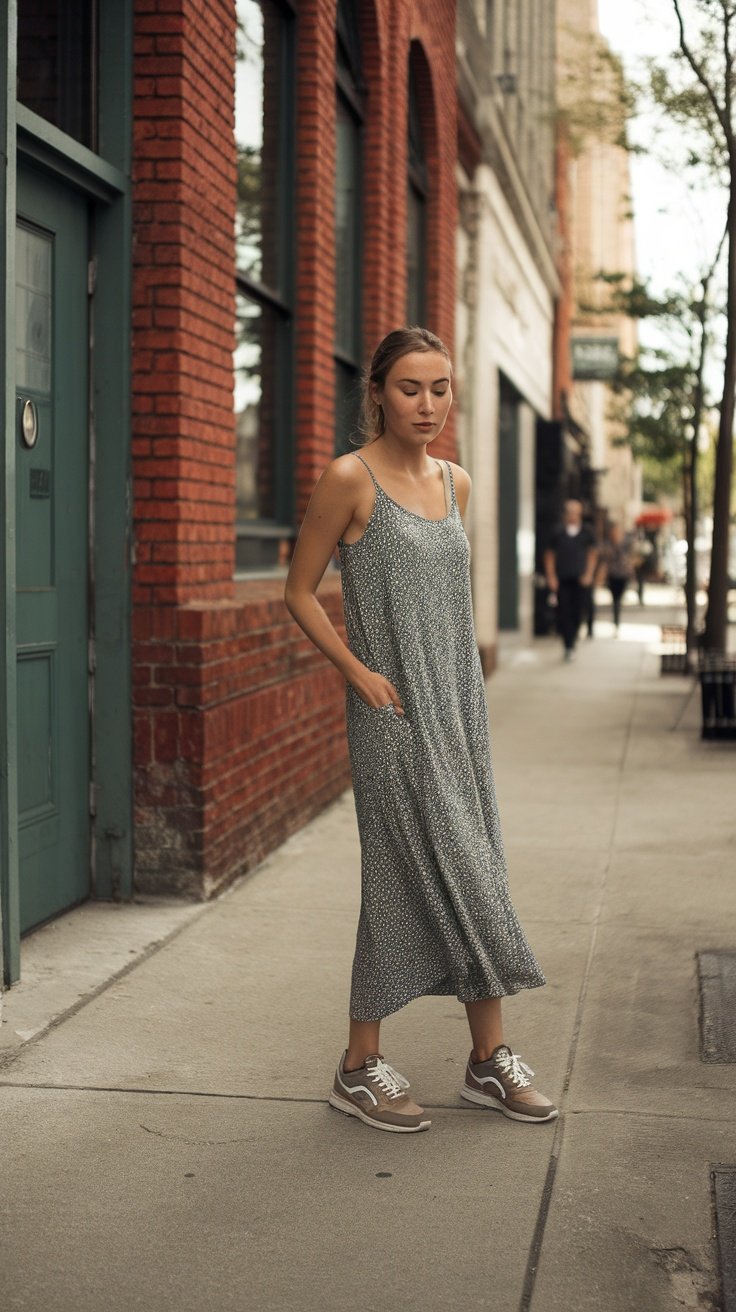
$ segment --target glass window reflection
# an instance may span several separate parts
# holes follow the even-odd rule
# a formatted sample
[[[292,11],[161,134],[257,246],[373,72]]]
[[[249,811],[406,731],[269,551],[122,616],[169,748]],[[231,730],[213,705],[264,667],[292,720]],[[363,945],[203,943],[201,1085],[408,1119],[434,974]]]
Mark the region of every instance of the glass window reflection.
[[[22,104],[84,145],[96,150],[97,143],[96,76],[97,52],[97,0],[18,0],[17,97]]]
[[[237,516],[240,521],[273,518],[275,513],[273,469],[274,465],[274,439],[278,426],[275,387],[277,373],[278,319],[274,312],[239,293],[237,299],[235,370],[235,408],[237,455]]]
[[[288,144],[284,135],[283,69],[284,63],[284,16],[277,4],[238,0],[235,120],[237,161],[236,264],[241,274],[276,291],[283,290],[284,274],[283,244],[280,240],[282,224],[283,188],[280,184]]]

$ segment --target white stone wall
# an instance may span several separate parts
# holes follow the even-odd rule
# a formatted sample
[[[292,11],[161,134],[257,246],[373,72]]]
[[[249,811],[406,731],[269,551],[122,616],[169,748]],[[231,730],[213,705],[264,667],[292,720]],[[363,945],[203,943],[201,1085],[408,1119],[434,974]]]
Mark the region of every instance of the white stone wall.
[[[499,372],[503,372],[523,398],[519,411],[520,466],[518,552],[520,579],[519,629],[526,637],[532,634],[535,490],[534,452],[536,416],[551,417],[553,302],[491,168],[481,164],[476,171],[472,191],[463,174],[458,175],[462,202],[461,223],[458,238],[458,293],[456,359],[458,402],[458,439],[462,462],[474,481],[467,530],[471,543],[476,632],[481,646],[495,647],[498,637],[498,466]]]

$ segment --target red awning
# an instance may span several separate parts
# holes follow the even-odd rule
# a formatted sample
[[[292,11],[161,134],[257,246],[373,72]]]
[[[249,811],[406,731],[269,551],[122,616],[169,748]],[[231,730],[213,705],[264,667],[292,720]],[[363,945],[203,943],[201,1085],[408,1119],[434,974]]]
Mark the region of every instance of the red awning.
[[[636,521],[636,526],[647,527],[654,527],[662,525],[671,521],[673,517],[673,511],[669,508],[657,505],[644,506]]]

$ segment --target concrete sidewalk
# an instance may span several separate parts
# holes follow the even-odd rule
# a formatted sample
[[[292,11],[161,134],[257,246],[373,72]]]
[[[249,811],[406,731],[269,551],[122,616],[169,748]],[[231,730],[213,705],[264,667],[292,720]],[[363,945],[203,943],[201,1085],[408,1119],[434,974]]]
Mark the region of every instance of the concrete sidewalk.
[[[536,1084],[560,1104],[562,1116],[551,1125],[525,1126],[460,1102],[458,1094],[469,1044],[463,1008],[452,998],[420,999],[385,1022],[382,1046],[387,1059],[410,1077],[416,1097],[433,1112],[430,1132],[411,1136],[384,1135],[330,1110],[325,1099],[345,1036],[349,979],[359,899],[359,852],[351,792],[269,858],[254,876],[177,928],[173,937],[0,1067],[0,1176],[4,1182],[1,1230],[2,1308],[86,1312],[236,1310],[246,1312],[476,1308],[500,1312],[655,1312],[719,1306],[709,1173],[713,1163],[736,1164],[736,1066],[700,1063],[695,952],[736,945],[735,813],[736,744],[700,743],[697,699],[688,680],[660,677],[653,645],[661,615],[629,608],[620,642],[602,634],[567,667],[552,640],[515,654],[489,683],[494,762],[514,900],[549,984],[505,1003],[507,1040],[537,1072]]]

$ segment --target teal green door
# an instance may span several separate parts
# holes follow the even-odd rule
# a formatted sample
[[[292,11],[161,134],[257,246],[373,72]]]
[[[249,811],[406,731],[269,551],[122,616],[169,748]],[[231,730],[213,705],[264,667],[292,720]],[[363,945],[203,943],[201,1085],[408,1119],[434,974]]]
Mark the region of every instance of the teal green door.
[[[71,190],[28,167],[19,170],[16,260],[16,385],[18,752],[20,907],[21,933],[87,897],[90,889],[89,830],[88,554],[88,218],[86,201]]]

